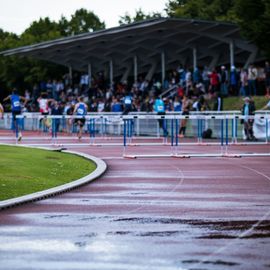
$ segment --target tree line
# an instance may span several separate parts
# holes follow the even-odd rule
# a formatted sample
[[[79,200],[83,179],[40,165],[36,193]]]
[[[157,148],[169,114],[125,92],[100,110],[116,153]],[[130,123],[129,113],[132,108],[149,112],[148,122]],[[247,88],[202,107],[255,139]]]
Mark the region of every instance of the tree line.
[[[164,11],[167,17],[172,18],[187,18],[236,23],[241,28],[242,35],[257,45],[260,50],[264,53],[266,57],[270,57],[270,47],[268,43],[270,39],[270,0],[172,0],[168,0]],[[70,20],[62,16],[59,21],[53,21],[47,17],[35,21],[20,35],[3,31],[0,27],[0,51],[27,45],[77,34],[96,31],[107,28],[105,24],[94,12],[83,9],[79,9],[71,16]],[[0,99],[4,94],[4,89],[9,89],[12,87],[25,88],[45,78],[56,78],[66,72],[66,67],[38,60],[14,56],[6,57],[0,56]],[[119,25],[127,24],[153,18],[157,18],[162,17],[162,13],[156,12],[146,13],[139,8],[132,17],[128,12],[119,18]]]

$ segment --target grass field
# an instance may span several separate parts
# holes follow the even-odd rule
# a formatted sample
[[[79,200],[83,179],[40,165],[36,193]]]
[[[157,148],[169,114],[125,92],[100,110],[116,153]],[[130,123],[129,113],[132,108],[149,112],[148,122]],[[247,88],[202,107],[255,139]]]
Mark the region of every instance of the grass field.
[[[65,153],[20,147],[6,146],[0,146],[0,200],[4,200],[28,194],[61,185],[75,180],[84,176],[95,170],[96,164],[81,157]]]
[[[227,97],[229,98],[224,98],[224,110],[241,110],[244,103],[243,98],[244,97]],[[270,99],[264,96],[253,96],[252,99],[254,100],[255,104],[256,110],[259,110],[266,105],[269,100]]]

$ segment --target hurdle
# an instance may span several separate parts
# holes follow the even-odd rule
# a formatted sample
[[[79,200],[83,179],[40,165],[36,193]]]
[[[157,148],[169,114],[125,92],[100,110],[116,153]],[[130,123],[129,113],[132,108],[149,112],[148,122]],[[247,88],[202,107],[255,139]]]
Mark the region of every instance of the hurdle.
[[[235,153],[229,152],[229,145],[263,144],[268,144],[268,122],[270,118],[269,115],[246,116],[232,115],[195,115],[191,116],[173,115],[160,116],[158,115],[150,115],[142,116],[144,115],[136,116],[129,115],[127,116],[123,116],[124,125],[123,140],[123,158],[140,158],[138,157],[146,158],[161,157],[159,158],[168,157],[180,158],[201,157],[237,157],[260,156],[270,156],[270,153]],[[127,153],[129,137],[131,135],[127,132],[129,124],[134,118],[147,119],[151,118],[157,120],[162,119],[166,119],[171,121],[171,149],[170,153],[166,154],[162,153],[154,154],[129,154]],[[220,121],[220,151],[217,153],[209,153],[205,154],[199,153],[178,153],[179,146],[186,144],[178,141],[178,131],[177,124],[180,119],[197,120],[197,145],[202,145],[202,139],[203,121],[213,119]],[[266,138],[265,142],[258,142],[242,143],[237,141],[237,128],[238,120],[241,119],[245,120],[250,119],[265,119],[266,131]],[[229,120],[231,120],[232,134],[232,140],[233,141],[229,142]]]
[[[126,136],[125,145],[125,154],[127,146],[170,146],[172,155],[177,156],[179,153],[178,149],[183,146],[188,145],[220,145],[220,152],[224,154],[228,153],[228,146],[232,144],[236,145],[257,144],[268,144],[269,115],[259,114],[249,118],[260,119],[264,121],[265,129],[265,141],[251,142],[238,141],[239,133],[239,120],[244,117],[235,113],[232,115],[220,114],[192,114],[188,116],[183,116],[175,113],[162,116],[158,116],[152,113],[148,114],[142,113],[125,115],[101,114],[89,114],[84,117],[86,119],[85,132],[88,136],[83,136],[83,141],[79,141],[68,143],[69,140],[75,140],[75,136],[64,136],[63,131],[58,130],[58,123],[64,123],[69,119],[79,118],[79,116],[57,115],[50,115],[46,116],[51,122],[51,128],[50,132],[40,125],[41,121],[39,120],[45,117],[35,113],[33,114],[28,113],[18,116],[24,124],[24,128],[34,130],[39,132],[40,129],[44,130],[44,137],[38,137],[36,138],[31,135],[24,137],[24,141],[36,139],[38,141],[43,140],[43,144],[79,145],[100,146],[123,146],[122,135]],[[181,119],[189,119],[194,121],[188,129],[192,132],[189,140],[179,140],[178,136],[179,123]],[[202,136],[202,132],[208,125],[212,126],[212,120],[218,121],[218,123],[214,122],[216,137],[220,137],[220,140],[204,140]],[[167,126],[170,136],[167,137],[159,133],[158,119],[163,119]],[[12,118],[7,114],[3,120],[4,125],[9,126]],[[118,134],[112,136],[111,134],[114,123],[118,123],[116,127]],[[18,144],[18,131],[14,130],[14,139]],[[231,129],[231,141],[229,141],[229,129]],[[25,123],[27,119],[31,120],[30,124]],[[146,133],[144,130],[145,127],[149,129]],[[6,137],[0,136],[0,141]],[[10,134],[7,138],[11,138]],[[197,140],[191,141],[197,138]],[[109,138],[111,142],[108,142]]]

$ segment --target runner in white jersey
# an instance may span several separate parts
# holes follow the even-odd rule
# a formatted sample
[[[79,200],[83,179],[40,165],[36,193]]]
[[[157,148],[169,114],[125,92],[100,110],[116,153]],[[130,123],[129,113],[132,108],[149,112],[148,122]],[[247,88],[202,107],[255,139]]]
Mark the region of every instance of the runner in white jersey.
[[[49,115],[49,106],[50,102],[54,101],[54,99],[48,99],[47,97],[47,93],[42,93],[40,98],[39,96],[38,100],[39,107],[39,111],[41,114],[42,115],[46,116]],[[43,119],[42,117],[43,124],[48,128],[50,128],[50,125],[47,118],[45,117]]]

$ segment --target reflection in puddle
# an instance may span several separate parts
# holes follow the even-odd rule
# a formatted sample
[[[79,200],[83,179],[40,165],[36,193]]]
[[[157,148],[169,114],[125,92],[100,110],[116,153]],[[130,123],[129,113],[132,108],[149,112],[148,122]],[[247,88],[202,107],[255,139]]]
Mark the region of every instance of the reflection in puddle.
[[[1,238],[1,242],[0,249],[2,251],[14,251],[18,250],[19,251],[23,250],[28,251],[33,251],[54,252],[73,252],[78,250],[78,246],[77,248],[72,242],[65,240],[39,240],[11,241],[7,239],[3,242]]]

